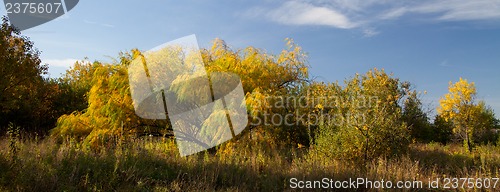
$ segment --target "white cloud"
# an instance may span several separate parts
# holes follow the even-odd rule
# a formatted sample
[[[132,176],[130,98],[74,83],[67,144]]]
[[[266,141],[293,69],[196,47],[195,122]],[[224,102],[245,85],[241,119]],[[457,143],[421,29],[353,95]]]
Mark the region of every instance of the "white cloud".
[[[408,8],[404,7],[399,7],[397,8],[391,9],[383,13],[382,14],[379,18],[383,20],[390,19],[395,19],[400,17],[405,14],[409,11]]]
[[[409,13],[413,13],[423,15],[430,15],[428,14],[438,15],[432,19],[439,21],[456,21],[485,20],[500,19],[500,0],[429,0],[411,4],[409,3],[394,7],[388,10],[383,11],[380,17],[382,19],[394,19]]]
[[[325,5],[331,5],[331,6],[344,11],[349,12],[361,12],[365,10],[367,8],[375,5],[386,4],[393,0],[309,0],[310,2],[314,2]]]
[[[49,68],[53,67],[57,67],[70,68],[74,63],[78,61],[77,59],[44,59],[43,61],[42,59],[42,64],[48,64]]]
[[[108,24],[104,23],[100,25],[102,26],[112,28],[116,27],[115,26],[111,24]]]
[[[449,64],[448,60],[445,60],[443,61],[440,63],[439,62],[439,66],[444,67],[450,67],[453,65]]]
[[[364,29],[363,32],[364,37],[372,37],[378,35],[380,32],[372,28],[366,28],[368,29]]]
[[[285,3],[277,9],[271,11],[267,16],[274,21],[285,24],[296,25],[318,25],[331,26],[333,27],[347,29],[356,27],[356,24],[352,23],[347,17],[335,10],[330,8],[324,7],[314,6],[310,4],[302,2],[294,1],[290,1]]]
[[[362,28],[364,35],[374,34],[375,31],[365,30],[369,28],[376,26],[380,21],[402,19],[401,17],[408,14],[412,14],[412,17],[422,17],[421,21],[425,19],[438,22],[447,21],[467,21],[490,20],[500,20],[500,0],[431,0],[409,1],[387,0],[293,0],[282,3],[276,8],[266,8],[258,7],[250,8],[245,15],[253,17],[264,17],[278,23],[293,25],[319,25],[345,29]],[[375,35],[379,33],[378,30]]]
[[[84,23],[94,25],[99,25],[105,27],[112,28],[116,27],[114,25],[106,23],[100,23],[92,21],[87,20],[83,20]]]
[[[496,19],[500,19],[500,0],[442,0],[431,3],[421,5],[414,8],[413,11],[419,13],[441,13],[437,19],[442,20],[453,20],[457,21],[464,20],[479,20]]]

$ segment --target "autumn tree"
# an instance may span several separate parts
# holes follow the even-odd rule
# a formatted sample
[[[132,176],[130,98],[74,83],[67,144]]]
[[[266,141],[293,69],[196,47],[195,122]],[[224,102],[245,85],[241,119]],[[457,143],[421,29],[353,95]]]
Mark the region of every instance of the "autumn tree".
[[[346,86],[340,90],[336,91],[338,95],[334,99],[341,98],[337,105],[333,105],[322,118],[315,141],[316,145],[315,148],[320,154],[339,159],[348,159],[366,162],[371,159],[381,156],[390,157],[401,153],[407,149],[409,142],[409,135],[406,123],[401,120],[402,109],[399,103],[404,95],[400,81],[381,70],[374,69],[363,75],[356,74],[353,78],[345,81]],[[327,89],[337,90],[339,85],[331,85]],[[327,109],[322,106],[316,106],[322,109]]]
[[[403,82],[402,85],[403,90],[406,96],[404,97],[402,105],[403,109],[402,119],[407,125],[411,136],[413,140],[426,142],[431,141],[433,134],[431,128],[431,124],[429,123],[429,119],[426,112],[424,112],[421,100],[419,97],[419,93],[415,90],[411,88],[411,84],[408,82]]]
[[[48,103],[47,103],[50,92],[44,84],[49,81],[41,76],[47,72],[47,65],[42,65],[39,57],[40,53],[37,49],[33,47],[33,43],[26,37],[21,35],[20,31],[10,25],[7,17],[3,17],[0,32],[0,62],[2,65],[0,69],[0,127],[4,127],[9,122],[16,124],[25,129],[36,129],[41,124],[39,120],[43,120],[47,118],[46,114]]]
[[[498,134],[495,132],[498,127],[498,119],[496,119],[495,114],[492,108],[486,105],[487,104],[483,101],[479,101],[477,107],[478,109],[474,124],[475,129],[473,134],[475,143],[481,144],[496,143],[498,139]]]
[[[452,141],[453,133],[453,125],[451,122],[444,120],[446,119],[439,115],[436,115],[434,119],[433,123],[431,126],[431,131],[432,135],[430,139],[432,141],[439,142],[443,144],[446,144]]]
[[[453,133],[462,141],[464,146],[469,152],[473,150],[474,140],[479,134],[494,128],[493,121],[495,120],[493,111],[487,108],[484,102],[476,102],[477,93],[474,82],[469,82],[465,79],[460,78],[459,81],[454,84],[450,82],[449,91],[444,97],[440,99],[440,105],[438,108],[438,114],[443,117],[446,122],[450,122],[453,126]]]
[[[76,61],[71,68],[66,71],[61,77],[54,80],[58,87],[57,97],[54,101],[54,103],[57,107],[57,111],[62,114],[69,114],[76,111],[82,111],[88,107],[88,93],[92,86],[92,80],[95,72],[98,68],[103,67],[103,64],[97,61],[93,62],[84,60],[80,61]]]
[[[152,128],[169,129],[168,122],[155,122],[138,117],[135,113],[130,91],[128,73],[127,68],[132,61],[142,61],[149,69],[153,65],[157,65],[159,60],[163,60],[167,57],[174,56],[175,62],[184,62],[189,58],[189,54],[175,53],[148,53],[134,50],[130,53],[121,54],[120,60],[112,64],[85,64],[77,63],[74,68],[65,75],[62,82],[78,89],[85,90],[90,81],[90,89],[86,96],[88,107],[84,110],[61,116],[58,121],[57,126],[52,132],[53,136],[62,139],[69,137],[79,138],[92,145],[97,145],[119,134],[137,133]],[[298,93],[298,90],[308,78],[305,56],[301,49],[290,40],[287,41],[287,48],[277,55],[269,54],[259,49],[252,47],[248,47],[244,49],[233,50],[221,40],[216,39],[211,48],[201,50],[202,59],[208,75],[217,72],[232,72],[241,78],[245,95],[247,108],[253,119],[264,113],[276,113],[283,114],[294,109],[277,107],[273,104],[267,105],[267,96],[279,96]],[[272,137],[294,140],[298,137],[296,133],[298,129],[288,128],[280,125],[269,127],[260,124],[253,126],[271,133]],[[173,91],[179,95],[179,99],[189,99],[195,95],[185,95],[181,93],[196,93],[192,85],[178,84],[179,86],[171,86],[169,91]],[[156,72],[153,74],[175,74],[172,70],[186,71],[184,70],[170,67],[157,68],[161,70],[171,70],[167,73]],[[162,87],[151,87],[153,91]],[[167,76],[154,78],[174,78]],[[179,79],[170,79],[174,82]],[[181,67],[186,65],[176,65]]]
[[[285,98],[298,97],[305,84],[308,82],[308,65],[306,60],[306,56],[301,47],[296,44],[290,39],[286,39],[286,47],[278,54],[266,53],[264,50],[249,46],[243,49],[233,49],[226,44],[223,40],[215,39],[210,49],[203,49],[202,54],[203,60],[208,73],[220,71],[225,72],[230,72],[238,75],[241,79],[243,86],[248,111],[251,117],[251,122],[249,128],[258,132],[267,133],[273,138],[288,143],[308,143],[305,125],[296,122],[301,120],[287,114],[294,114],[298,107],[290,100]],[[273,116],[283,118],[272,118]],[[285,121],[293,123],[288,124]]]
[[[74,80],[91,85],[90,89],[86,95],[88,106],[84,111],[74,111],[73,113],[64,115],[59,118],[57,122],[57,127],[50,132],[52,136],[59,139],[63,139],[71,137],[83,140],[88,144],[95,147],[113,139],[115,136],[127,134],[134,131],[140,127],[141,121],[135,114],[129,89],[127,67],[133,58],[131,54],[125,53],[120,55],[120,59],[119,63],[109,64],[104,64],[96,62],[91,65],[81,66],[77,63],[76,67],[84,67],[78,71],[88,72],[92,74],[91,77],[80,73],[76,76],[72,76],[72,70],[68,71],[65,77],[71,77],[69,83]],[[85,84],[80,86],[86,86]]]

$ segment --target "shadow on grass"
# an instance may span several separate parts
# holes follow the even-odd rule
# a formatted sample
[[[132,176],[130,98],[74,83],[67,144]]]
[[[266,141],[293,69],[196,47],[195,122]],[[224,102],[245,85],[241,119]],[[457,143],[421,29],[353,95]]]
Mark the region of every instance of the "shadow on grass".
[[[310,156],[305,152],[300,152],[288,149],[272,149],[256,145],[240,148],[232,152],[218,154],[202,153],[186,157],[179,157],[174,143],[167,144],[159,142],[130,143],[123,146],[109,146],[96,151],[86,151],[82,146],[70,144],[57,144],[51,141],[19,143],[20,149],[14,161],[5,142],[0,142],[0,190],[15,191],[277,191],[290,190],[291,178],[303,181],[320,181],[324,178],[340,181],[346,181],[350,179],[363,178],[373,181],[383,178],[394,180],[411,180],[426,172],[430,172],[452,176],[472,176],[479,171],[494,173],[500,165],[495,152],[484,155],[480,153],[466,154],[441,146],[424,145],[412,147],[407,158],[397,159],[381,159],[373,161],[368,167],[342,161],[331,160],[321,156]],[[350,191],[366,191],[366,185]]]
[[[41,151],[29,146],[24,147],[17,156],[17,161],[6,155],[0,156],[0,189],[16,191],[199,191],[238,190],[249,191],[253,190],[262,191],[280,191],[284,189],[285,172],[281,173],[264,165],[253,166],[250,162],[236,163],[218,161],[216,157],[208,154],[199,154],[183,158],[171,153],[154,153],[147,150],[141,149],[136,146],[132,149],[108,149],[98,152],[84,152],[74,148],[62,149],[66,146],[54,146],[50,143],[47,150]]]
[[[420,162],[423,168],[429,171],[433,170],[439,173],[444,173],[457,176],[474,175],[471,173],[478,172],[491,174],[495,174],[500,166],[500,162],[499,159],[493,157],[482,153],[476,150],[471,153],[460,150],[450,150],[448,146],[444,147],[442,146],[432,147],[420,145],[416,147],[412,147],[409,152],[410,157],[412,160]]]

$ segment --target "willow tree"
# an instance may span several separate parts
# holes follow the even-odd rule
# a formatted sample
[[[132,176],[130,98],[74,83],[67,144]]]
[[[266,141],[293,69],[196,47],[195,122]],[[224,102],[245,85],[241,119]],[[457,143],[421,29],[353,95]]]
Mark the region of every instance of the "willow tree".
[[[237,74],[241,79],[245,95],[248,111],[251,117],[251,121],[249,129],[254,129],[258,132],[270,133],[273,138],[288,142],[298,142],[304,139],[306,130],[295,122],[301,121],[294,116],[285,114],[294,114],[297,109],[296,105],[286,98],[300,96],[299,93],[305,83],[308,82],[308,65],[306,60],[306,56],[301,47],[296,44],[290,39],[286,39],[286,47],[278,54],[272,54],[251,46],[243,49],[231,49],[223,40],[215,39],[211,48],[202,50],[202,56],[208,73],[219,71]],[[293,126],[284,123],[286,117],[288,122],[292,122]],[[272,119],[273,115],[275,117],[282,117]]]
[[[161,126],[166,129],[170,127],[167,122],[156,124],[149,120],[138,117],[135,113],[130,90],[128,68],[131,63],[138,60],[150,68],[163,63],[158,61],[185,62],[189,58],[189,54],[180,57],[176,52],[170,53],[151,53],[133,50],[132,53],[122,54],[120,61],[113,64],[92,64],[92,77],[90,90],[87,94],[88,109],[60,117],[56,128],[52,131],[52,135],[60,138],[71,137],[77,137],[96,145],[122,133],[139,132],[150,127]],[[216,39],[210,49],[202,49],[201,53],[207,74],[218,72],[230,72],[237,75],[241,78],[248,111],[254,119],[265,113],[276,113],[283,114],[289,110],[266,104],[268,96],[281,96],[294,93],[308,78],[305,56],[300,47],[294,44],[291,40],[287,41],[287,48],[277,55],[269,54],[259,49],[252,47],[236,50],[232,50],[221,40]],[[196,85],[196,81],[193,85],[179,84],[184,86],[172,86],[170,91],[176,92],[181,100],[199,99],[196,90],[192,90]],[[175,65],[182,68],[177,68],[167,65],[170,67],[154,68],[162,71],[154,71],[159,77],[149,77],[174,83],[183,79],[169,79],[168,74],[178,74],[174,71],[186,71],[181,67],[193,68],[185,65]],[[68,79],[78,79],[79,77],[72,74],[67,74]],[[275,136],[288,133],[283,129],[275,129],[280,131]],[[151,87],[152,90],[158,90],[164,87]],[[165,58],[173,56],[175,60]],[[88,82],[85,77],[83,82]],[[255,127],[263,127],[259,125]]]
[[[52,136],[62,139],[69,137],[79,138],[94,146],[96,146],[110,139],[115,136],[123,134],[127,131],[130,131],[137,127],[142,122],[135,114],[130,94],[128,82],[127,67],[132,59],[132,54],[122,54],[119,63],[111,64],[105,64],[95,63],[92,75],[91,87],[87,95],[88,108],[82,111],[76,111],[71,114],[61,116],[58,120],[56,128],[51,131]],[[87,81],[88,79],[82,80]]]

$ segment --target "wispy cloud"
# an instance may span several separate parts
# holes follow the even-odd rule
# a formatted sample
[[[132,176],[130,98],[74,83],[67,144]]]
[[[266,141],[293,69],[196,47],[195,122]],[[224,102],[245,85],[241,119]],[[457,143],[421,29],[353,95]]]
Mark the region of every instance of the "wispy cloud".
[[[68,68],[72,66],[73,66],[73,64],[79,60],[75,59],[67,58],[69,59],[43,59],[42,62],[44,64],[48,64],[49,66],[49,68],[54,67],[59,67]]]
[[[408,8],[406,7],[396,7],[398,8],[393,8],[386,11],[382,13],[379,17],[379,19],[385,20],[388,19],[396,19],[402,16],[408,12]]]
[[[380,22],[401,19],[406,15],[411,14],[415,17],[422,16],[422,19],[429,19],[436,22],[449,21],[467,21],[490,20],[500,20],[500,0],[432,0],[410,1],[388,0],[292,0],[280,4],[276,7],[255,7],[248,10],[248,15],[255,17],[263,17],[278,23],[290,25],[319,25],[345,29],[361,28],[364,36],[373,36],[381,32],[369,30]]]
[[[386,4],[390,2],[396,0],[308,0],[309,2],[314,3],[323,4],[321,5],[335,7],[336,9],[341,10],[345,12],[362,12],[366,10],[367,8],[378,5]]]
[[[320,25],[329,26],[346,29],[352,28],[356,26],[356,24],[352,23],[347,17],[335,10],[330,8],[317,6],[312,5],[304,2],[294,1],[290,1],[285,3],[280,7],[274,10],[271,10],[266,16],[272,20],[280,23],[294,25]]]
[[[432,14],[437,15],[432,19],[439,21],[459,21],[482,20],[500,19],[500,0],[475,0],[471,1],[467,0],[427,0],[417,4],[407,4],[400,7],[394,7],[388,10],[384,10],[379,18],[384,19],[394,19],[410,13],[425,15],[428,14]]]
[[[445,60],[443,61],[440,63],[439,62],[439,66],[444,67],[450,67],[453,65],[449,64],[448,60]]]
[[[347,17],[336,10],[332,8],[324,6],[317,6],[312,4],[308,2],[300,1],[289,1],[280,5],[276,8],[254,7],[246,11],[243,15],[250,17],[263,17],[266,19],[279,23],[287,25],[319,25],[345,29],[355,28],[357,24],[353,22]]]
[[[364,29],[363,32],[363,36],[366,37],[372,37],[378,35],[380,32],[376,30],[373,28],[366,28],[368,29]]]
[[[111,24],[105,23],[100,23],[92,21],[87,20],[83,20],[84,23],[93,25],[97,25],[110,28],[114,28],[115,26]]]
[[[435,19],[442,20],[452,20],[456,21],[465,20],[479,20],[496,19],[500,19],[500,0],[442,0],[438,1],[434,1],[430,3],[420,5],[413,8],[410,12],[423,13],[437,13],[440,15]]]

